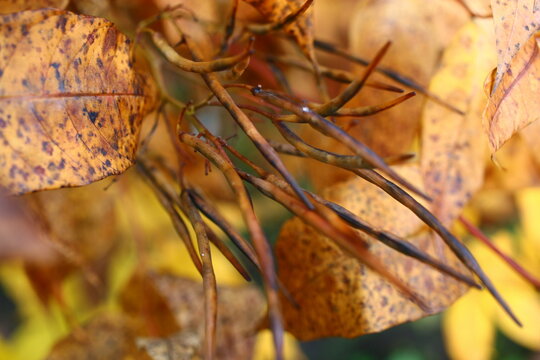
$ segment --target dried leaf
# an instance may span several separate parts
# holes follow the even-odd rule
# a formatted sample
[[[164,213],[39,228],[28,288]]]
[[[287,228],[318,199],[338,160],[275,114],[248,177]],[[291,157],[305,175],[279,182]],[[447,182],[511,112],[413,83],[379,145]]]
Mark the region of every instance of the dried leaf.
[[[535,162],[535,155],[531,150],[528,144],[522,136],[513,136],[496,154],[497,164],[494,164],[490,161],[487,168],[486,175],[486,188],[502,188],[510,193],[519,189],[530,186],[536,186],[540,184],[540,170]]]
[[[284,299],[282,303],[287,329],[300,339],[305,340],[328,336],[356,337],[363,334],[381,331],[392,326],[428,315],[403,296],[385,280],[364,265],[346,255],[330,240],[296,218],[286,223],[281,232],[276,247],[280,279],[298,304],[298,309]],[[458,269],[462,269],[460,263],[438,238],[433,238],[418,218],[375,186],[358,179],[352,179],[327,189],[322,196],[349,209],[374,227],[381,228],[406,238],[420,249]],[[382,261],[388,270],[402,279],[428,302],[433,312],[441,311],[463,293],[464,286],[432,269],[388,248],[366,235],[358,233],[370,243],[370,252]],[[421,183],[418,168],[400,168],[399,173],[417,186]]]
[[[315,60],[315,55],[313,43],[314,42],[313,27],[313,9],[309,8],[293,22],[284,26],[285,31],[293,37],[296,41],[306,57],[311,60]],[[297,10],[305,3],[305,0],[243,0],[250,4],[260,12],[267,21],[274,23],[278,23],[288,16],[293,14]]]
[[[123,171],[132,164],[141,121],[145,113],[154,105],[155,89],[151,80],[135,69],[130,57],[130,41],[108,21],[58,10],[44,9],[11,14],[0,17],[0,104],[0,135],[4,150],[0,155],[0,183],[13,193],[18,193],[69,186],[83,185]]]
[[[46,8],[50,8],[65,9],[69,2],[69,0],[0,0],[0,14],[7,14],[21,11],[37,9]]]
[[[139,346],[145,349],[153,360],[201,360],[203,359],[200,354],[201,342],[202,340],[197,333],[189,332],[184,332],[165,338],[139,338],[137,342]]]
[[[145,337],[165,337],[181,329],[174,318],[171,308],[164,297],[159,291],[151,279],[140,271],[136,271],[128,282],[120,295],[120,302],[124,311],[128,314],[132,324],[131,325],[137,335]]]
[[[535,121],[524,128],[519,132],[520,136],[524,141],[527,145],[530,150],[530,152],[534,158],[537,166],[540,166],[540,142],[537,141],[540,136],[540,122]]]
[[[533,33],[540,29],[540,7],[535,0],[519,0],[507,1],[491,0],[493,15],[493,20],[495,28],[496,44],[498,57],[496,78],[494,84],[494,88],[497,88],[502,80],[503,76],[511,66],[512,59],[516,56],[518,52],[524,45]]]
[[[538,54],[538,44],[540,32],[536,32],[528,39],[510,61],[497,86],[493,88],[490,100],[485,109],[484,116],[484,126],[489,138],[490,144],[493,151],[497,150],[516,132],[537,120],[540,115],[540,104],[537,100],[537,95],[540,88],[540,58]]]
[[[466,115],[460,115],[434,102],[429,102],[425,104],[422,121],[422,151],[421,166],[425,181],[427,192],[433,199],[433,213],[447,226],[451,225],[466,204],[483,183],[485,158],[487,147],[482,126],[482,112],[487,100],[483,90],[483,82],[485,75],[495,64],[494,36],[490,19],[477,19],[466,24],[459,32],[447,48],[443,56],[441,67],[431,80],[430,91],[449,103],[466,111]]]
[[[218,306],[216,359],[249,359],[253,351],[256,332],[264,314],[265,306],[262,294],[258,289],[250,285],[244,286],[218,286]],[[162,275],[156,275],[152,277],[157,288],[166,299],[171,307],[182,330],[182,334],[196,334],[199,340],[198,356],[200,356],[202,341],[204,334],[204,313],[203,288],[200,282],[172,276]]]
[[[49,360],[94,360],[111,359],[152,360],[145,350],[138,349],[134,335],[121,317],[115,316],[100,315],[93,319],[79,331],[71,334],[56,344],[46,359]]]

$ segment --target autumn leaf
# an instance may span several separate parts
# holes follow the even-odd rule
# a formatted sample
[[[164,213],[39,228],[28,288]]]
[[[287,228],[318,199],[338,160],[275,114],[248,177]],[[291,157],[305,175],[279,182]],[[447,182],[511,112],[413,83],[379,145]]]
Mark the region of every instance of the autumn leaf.
[[[314,61],[315,57],[313,27],[313,8],[308,9],[293,22],[284,26],[284,30],[294,38],[305,55],[309,60]],[[243,0],[250,4],[258,10],[263,16],[267,20],[273,23],[277,23],[283,20],[288,16],[292,15],[296,11],[300,9],[306,0]]]
[[[148,355],[144,349],[139,349],[137,345],[135,336],[122,317],[103,314],[95,317],[84,326],[78,333],[74,333],[66,337],[57,343],[46,358],[48,360],[83,360],[116,359],[151,360],[152,358]]]
[[[69,0],[0,0],[0,14],[7,14],[21,11],[38,9],[45,8],[50,8],[65,9],[69,2]]]
[[[0,156],[0,184],[15,194],[58,187],[83,185],[123,171],[132,164],[137,145],[140,123],[143,117],[154,104],[155,88],[150,78],[137,70],[130,56],[131,45],[128,39],[106,20],[50,9],[15,13],[0,17],[0,104],[0,136],[3,146]]]
[[[136,334],[143,337],[164,337],[172,334],[180,329],[174,318],[170,306],[165,299],[163,294],[160,293],[151,279],[139,270],[134,273],[128,282],[120,295],[120,302],[123,310],[126,314]]]
[[[433,213],[448,226],[452,224],[466,204],[483,183],[487,142],[483,141],[482,112],[487,100],[483,90],[483,79],[495,63],[494,36],[490,19],[475,19],[464,26],[445,50],[440,68],[431,80],[430,91],[446,101],[467,112],[464,116],[433,102],[427,102],[424,108],[422,120],[421,166],[428,194],[433,198]]]
[[[264,314],[265,304],[262,296],[258,289],[250,285],[240,286],[218,286],[217,350],[216,348],[216,359],[249,359],[253,351],[256,332]],[[200,320],[204,317],[203,290],[202,283],[188,279],[167,275],[151,275],[151,280],[170,306],[181,329],[181,334],[190,334],[196,341],[197,354],[201,354],[204,335],[204,323]]]
[[[538,54],[537,31],[540,27],[540,9],[535,1],[529,0],[509,1],[492,1],[498,61],[495,77],[489,83],[488,89],[491,93],[490,100],[484,111],[484,126],[489,138],[492,150],[496,151],[516,132],[524,128],[538,119],[538,102],[534,99],[540,85],[538,78],[540,72]]]
[[[504,74],[511,66],[512,59],[513,59],[531,36],[534,33],[540,28],[540,9],[535,0],[522,0],[506,1],[492,0],[493,21],[495,30],[497,53],[498,60],[496,78],[492,87],[497,88],[502,80]]]
[[[493,151],[497,150],[516,132],[539,119],[540,106],[536,98],[540,84],[540,59],[538,55],[538,39],[540,33],[535,33],[523,45],[511,60],[498,85],[494,88],[484,113],[485,127]]]
[[[288,330],[301,340],[332,336],[353,337],[368,333],[377,332],[400,323],[417,319],[427,315],[416,305],[412,303],[384,279],[363,264],[343,253],[332,241],[305,224],[300,219],[296,218],[284,224],[276,246],[280,279],[298,306],[283,298],[284,316]],[[445,248],[440,239],[434,239],[418,218],[376,187],[360,179],[351,179],[328,188],[322,196],[350,210],[375,228],[382,228],[406,239],[413,244],[457,269],[462,269],[462,265],[449,250]],[[429,267],[390,249],[366,235],[358,234],[369,243],[369,251],[383,262],[387,269],[408,283],[411,288],[426,299],[431,308],[431,313],[442,310],[463,293],[465,287]],[[419,169],[412,167],[402,167],[399,172],[417,186],[421,184]]]

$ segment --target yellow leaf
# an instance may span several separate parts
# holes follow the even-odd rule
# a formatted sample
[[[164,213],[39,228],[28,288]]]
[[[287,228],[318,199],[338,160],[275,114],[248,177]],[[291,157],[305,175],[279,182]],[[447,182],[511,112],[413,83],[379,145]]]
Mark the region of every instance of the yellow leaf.
[[[60,336],[64,333],[66,328],[61,316],[58,308],[53,306],[48,311],[43,307],[31,286],[26,276],[22,267],[15,263],[5,263],[0,269],[0,280],[10,297],[14,300],[17,305],[17,310],[22,319],[22,323],[8,341],[2,340],[2,351],[7,351],[12,355],[5,358],[12,360],[39,360],[43,359],[48,350]]]
[[[536,251],[540,253],[540,221],[538,221],[538,214],[540,214],[540,188],[535,187],[533,188],[527,188],[520,191],[516,194],[518,204],[520,213],[521,225],[522,223],[525,239],[526,242],[531,242],[533,246],[532,250],[536,247]]]
[[[257,335],[254,351],[253,360],[271,360],[275,359],[275,351],[273,343],[272,335],[270,330],[262,330]],[[283,360],[304,360],[307,358],[303,354],[297,341],[291,334],[286,332],[284,336],[284,347]]]
[[[496,64],[494,38],[491,21],[481,19],[470,22],[461,28],[444,52],[441,67],[433,77],[429,89],[444,100],[458,108],[466,110],[466,115],[461,115],[429,100],[425,105],[422,120],[422,150],[421,164],[427,191],[433,199],[433,213],[447,225],[454,221],[475,192],[483,184],[485,156],[487,144],[484,140],[481,118],[483,109],[487,100],[483,92],[483,81],[485,74]]]
[[[53,9],[43,9],[0,16],[0,103],[2,110],[0,117],[0,138],[3,144],[0,154],[0,185],[17,194],[46,189],[87,184],[110,175],[121,173],[131,165],[136,151],[141,120],[155,102],[156,90],[150,78],[135,68],[130,54],[131,46],[126,36],[119,32],[113,24],[106,20]]]
[[[509,304],[523,324],[523,328],[518,326],[498,308],[496,314],[497,323],[501,329],[507,336],[523,346],[533,350],[540,351],[540,295],[530,286],[511,286],[504,288],[504,295]]]
[[[443,332],[445,341],[445,345],[450,356],[454,360],[486,360],[491,359],[492,349],[494,344],[495,330],[492,318],[492,308],[481,306],[483,294],[474,289],[461,298],[446,311],[443,318]]]

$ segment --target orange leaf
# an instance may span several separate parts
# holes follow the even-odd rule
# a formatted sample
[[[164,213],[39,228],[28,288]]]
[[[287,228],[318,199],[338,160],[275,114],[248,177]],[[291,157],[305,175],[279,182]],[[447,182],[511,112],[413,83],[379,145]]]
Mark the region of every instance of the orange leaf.
[[[87,184],[110,175],[121,173],[132,164],[137,145],[140,123],[144,115],[153,105],[156,93],[152,81],[135,69],[130,57],[131,46],[128,39],[106,20],[58,10],[44,9],[16,13],[0,17],[0,139],[3,143],[0,153],[0,183],[12,193],[23,193],[38,190]]]
[[[392,326],[428,315],[408,300],[382,277],[355,259],[344,254],[336,244],[297,218],[285,224],[281,231],[276,247],[280,279],[299,306],[294,306],[286,298],[282,302],[287,330],[300,339],[306,340],[329,336],[355,337],[363,334],[381,331]],[[460,263],[438,238],[433,238],[418,218],[374,185],[355,178],[326,189],[322,196],[348,209],[376,228],[387,230],[407,239],[419,248],[457,269],[462,269]],[[464,292],[464,286],[427,266],[392,250],[364,234],[358,234],[369,243],[369,252],[382,261],[386,269],[399,277],[428,302],[432,313],[442,310]],[[403,167],[398,172],[417,186],[421,182],[418,168]]]
[[[540,89],[540,58],[538,52],[538,39],[540,32],[536,32],[521,47],[509,63],[492,93],[484,112],[484,125],[493,151],[497,150],[516,132],[540,118],[540,104],[537,100],[537,96]]]
[[[313,10],[312,7],[308,9],[293,22],[284,26],[285,31],[294,38],[307,58],[311,60],[315,60],[313,25]],[[258,10],[262,14],[264,18],[273,23],[276,23],[291,15],[305,3],[305,0],[243,0],[250,4]]]
[[[131,326],[138,336],[159,337],[167,336],[179,330],[180,328],[174,318],[171,308],[164,297],[164,295],[159,292],[151,278],[140,271],[136,271],[128,282],[120,295],[120,302],[124,311],[129,316],[132,323]]]

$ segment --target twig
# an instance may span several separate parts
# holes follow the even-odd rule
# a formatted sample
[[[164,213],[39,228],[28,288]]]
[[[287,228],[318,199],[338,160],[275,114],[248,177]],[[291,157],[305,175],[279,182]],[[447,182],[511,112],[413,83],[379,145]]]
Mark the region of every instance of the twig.
[[[518,274],[524,279],[536,288],[537,291],[540,291],[540,279],[537,278],[525,269],[522,266],[501,250],[477,227],[462,216],[458,216],[460,221],[471,235],[475,237],[479,240],[490,249],[505,262]]]
[[[482,18],[491,18],[493,17],[493,13],[485,14],[479,14],[473,11],[464,0],[454,0],[459,4],[468,12],[471,17]]]
[[[232,36],[234,32],[236,21],[236,17],[238,8],[239,0],[233,0],[233,4],[232,6],[231,13],[228,17],[229,20],[225,28],[225,32],[224,36],[222,40],[222,44],[220,50],[219,55],[224,54],[228,48]]]
[[[371,236],[397,251],[407,256],[412,257],[450,276],[471,286],[479,288],[481,287],[470,278],[460,273],[443,263],[418,249],[413,245],[408,243],[397,236],[388,232],[375,229],[365,223],[352,213],[344,208],[311,192],[303,190],[317,202],[327,207],[332,210],[345,221],[355,228]],[[263,169],[255,164],[235,149],[222,140],[222,144],[235,156],[256,171],[259,176],[268,181],[291,195],[292,190],[289,185],[279,178]]]
[[[249,195],[243,184],[242,180],[234,168],[230,160],[217,151],[208,144],[195,136],[185,133],[180,133],[179,137],[181,141],[194,148],[211,161],[220,169],[225,176],[237,198],[238,203],[257,253],[266,290],[269,307],[270,319],[272,332],[274,336],[274,343],[278,360],[282,358],[283,344],[283,324],[277,292],[277,284],[272,252],[252,207]]]
[[[329,68],[324,66],[320,66],[321,75],[342,83],[349,83],[355,80],[356,76],[350,72],[344,70]],[[297,59],[289,56],[283,56],[265,55],[266,62],[273,63],[278,62],[286,65],[293,66],[306,71],[313,71],[312,67]],[[395,86],[374,80],[370,80],[365,83],[365,86],[393,92],[402,93],[404,92],[404,90]]]
[[[270,103],[290,111],[311,125],[315,129],[326,135],[331,137],[341,142],[356,154],[364,159],[368,163],[375,168],[379,169],[396,181],[422,197],[426,197],[426,195],[416,187],[398,174],[385,163],[378,155],[365,145],[334,124],[324,118],[307,107],[300,106],[278,96],[271,92],[256,87],[251,91],[254,95],[259,96]]]
[[[202,263],[205,312],[205,360],[211,360],[215,358],[217,311],[217,286],[211,258],[211,251],[208,237],[206,231],[205,225],[200,215],[191,200],[187,192],[183,191],[180,197],[187,215],[191,222],[195,231]]]
[[[312,208],[312,206],[301,190],[295,179],[287,170],[285,166],[277,154],[268,143],[264,136],[262,136],[244,112],[239,108],[231,97],[221,84],[216,75],[212,73],[201,74],[208,87],[212,90],[216,97],[239,125],[273,167],[276,168],[293,188],[297,194],[308,207]],[[201,52],[190,37],[186,35],[186,42],[192,53],[195,58],[200,60],[202,56]]]
[[[223,231],[251,262],[258,267],[260,267],[257,257],[252,247],[217,210],[212,206],[210,202],[206,201],[198,191],[191,190],[190,195],[193,201],[200,211]]]
[[[154,44],[161,52],[167,60],[182,70],[187,72],[191,72],[203,74],[208,73],[227,70],[242,62],[242,61],[253,53],[252,49],[253,45],[254,39],[251,39],[247,49],[237,55],[229,57],[221,58],[210,61],[193,61],[180,56],[174,48],[168,44],[167,40],[159,33],[151,31],[151,37]]]
[[[357,259],[385,278],[398,289],[401,293],[424,311],[429,313],[431,310],[428,304],[406,284],[400,279],[388,271],[382,263],[368,251],[367,243],[339,218],[327,211],[326,213],[320,206],[316,211],[306,208],[304,204],[271,183],[238,170],[241,177],[253,185],[265,195],[280,203],[292,212],[298,216],[305,222],[318,230],[323,234],[333,240],[343,251]]]
[[[436,95],[432,93],[411,79],[385,67],[377,67],[376,71],[381,73],[391,79],[411,88],[424,95],[430,99],[451,110],[461,115],[465,115],[463,111],[446,102]],[[367,66],[369,61],[349,53],[345,50],[339,48],[329,43],[319,40],[315,40],[314,45],[321,50],[338,55],[349,60],[362,65]]]
[[[170,196],[163,188],[163,187],[142,160],[136,163],[136,167],[143,176],[147,183],[154,192],[158,200],[168,214],[175,230],[184,244],[193,263],[200,274],[203,275],[203,266],[196,252],[190,237],[187,227],[182,218],[174,207],[174,201]]]
[[[225,244],[215,233],[212,229],[208,224],[204,223],[205,231],[210,242],[215,245],[220,252],[238,272],[246,281],[251,281],[251,278],[248,272],[236,257],[233,253]],[[193,199],[189,190],[184,191],[188,192],[193,203]]]
[[[297,20],[300,16],[306,12],[308,8],[313,4],[313,0],[306,0],[303,5],[296,10],[292,12],[281,20],[275,23],[263,24],[250,24],[246,26],[247,30],[253,34],[262,35],[266,34],[270,32],[279,30]]]
[[[387,180],[376,172],[372,170],[355,170],[356,174],[377,186],[408,208],[435,231],[443,240],[463,263],[466,266],[477,276],[501,306],[514,321],[517,325],[521,326],[521,322],[517,318],[509,306],[499,293],[489,278],[484,272],[470,251],[444,227],[434,215],[421,204],[408,194],[392,182]]]

